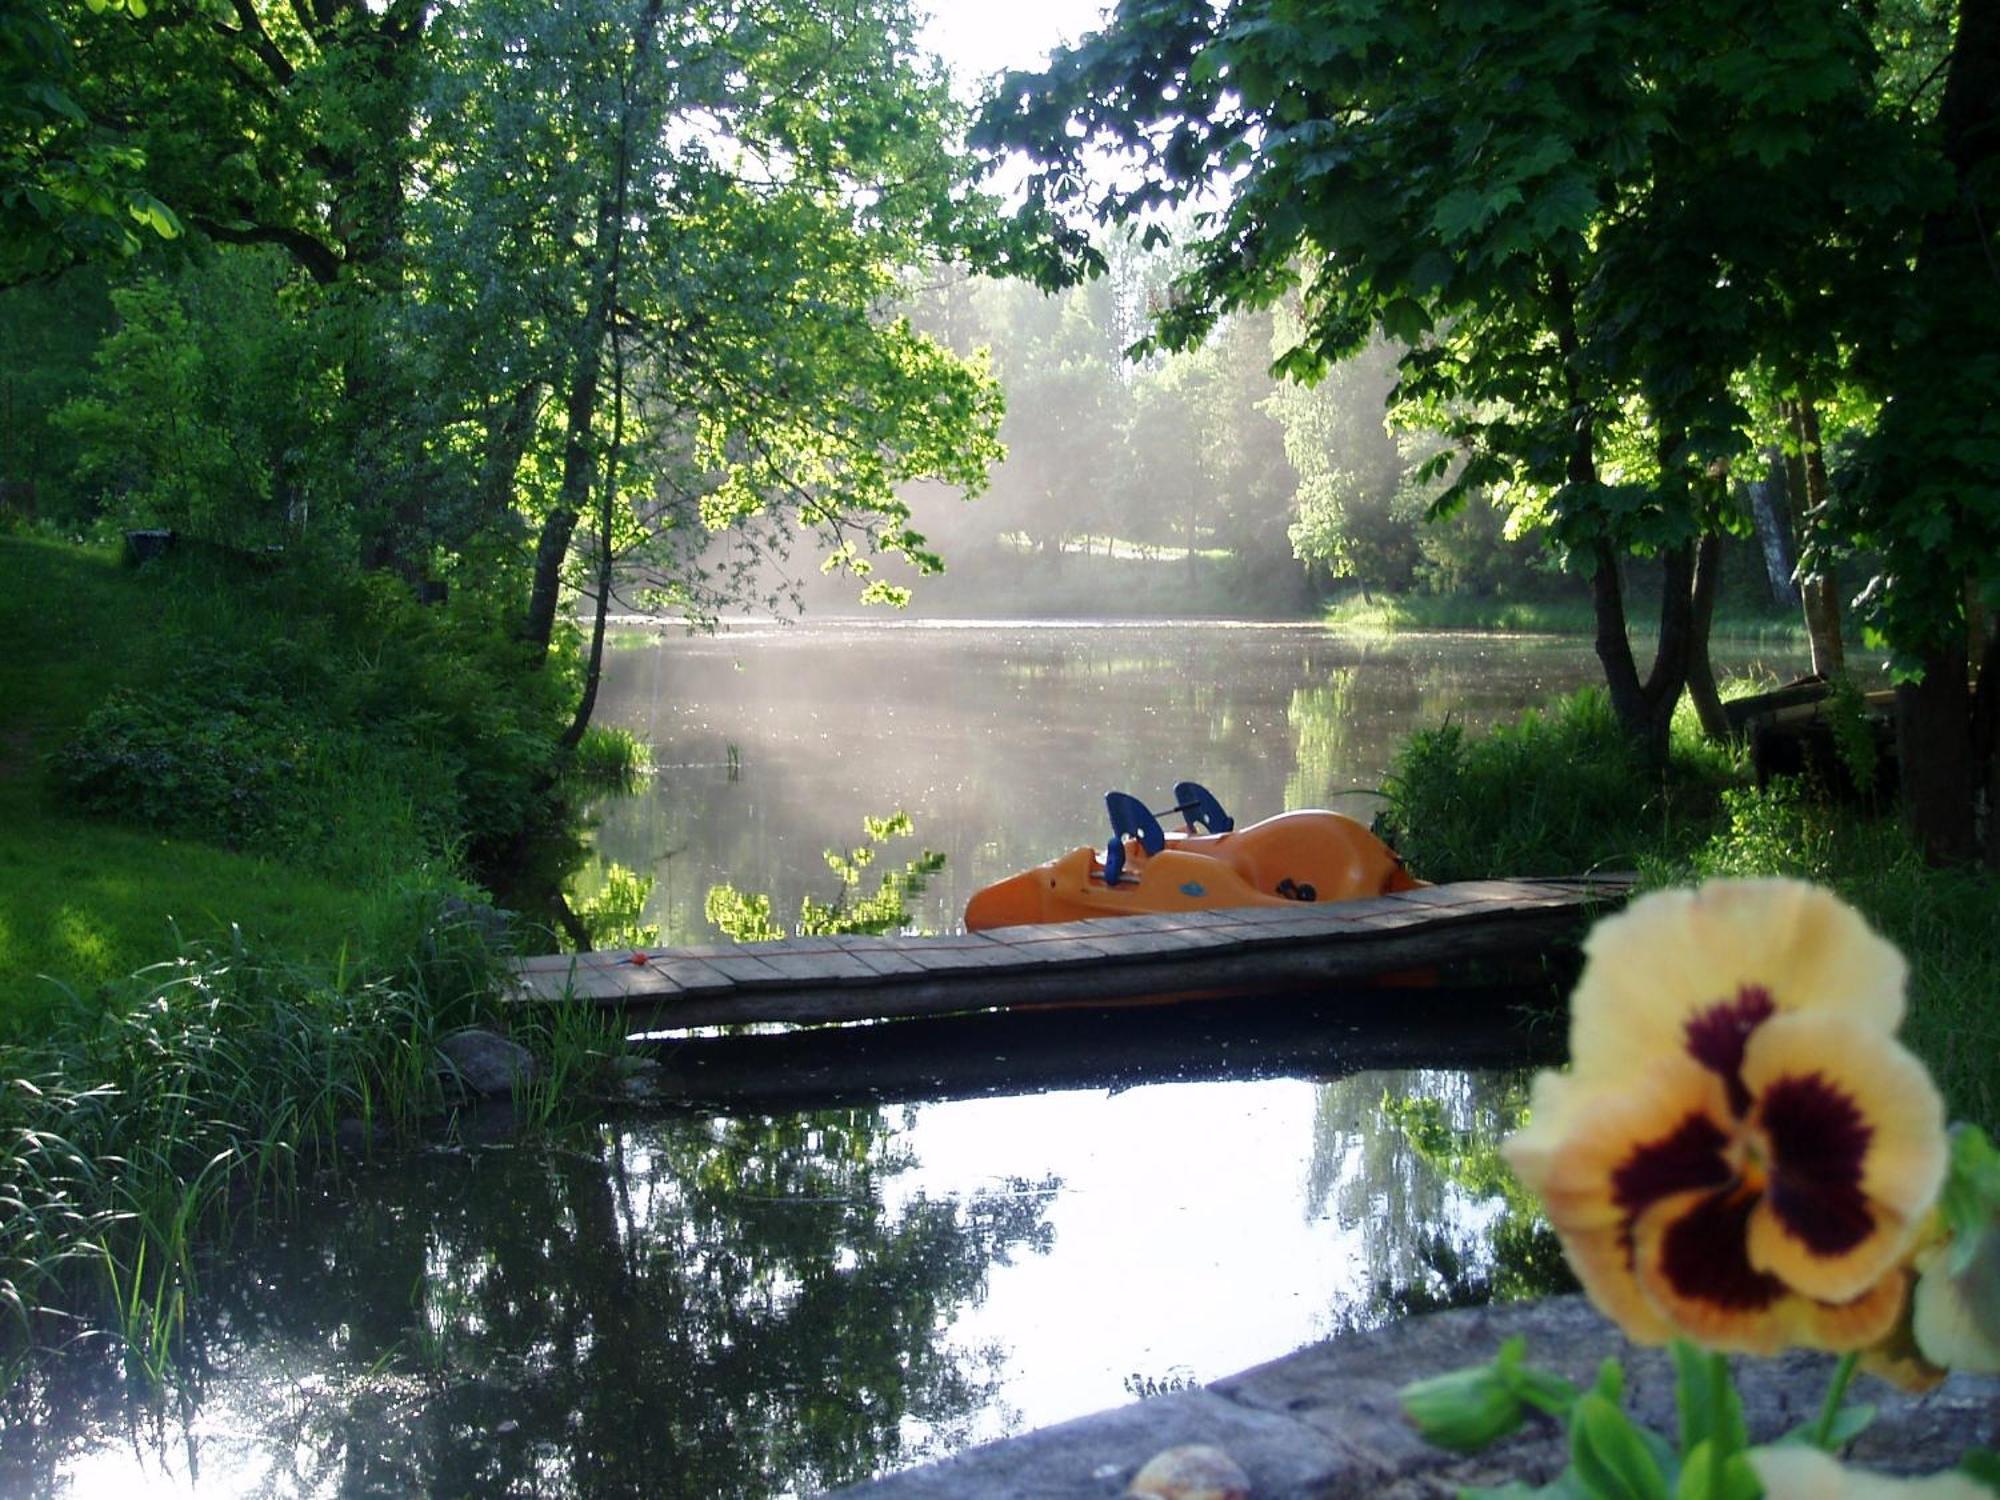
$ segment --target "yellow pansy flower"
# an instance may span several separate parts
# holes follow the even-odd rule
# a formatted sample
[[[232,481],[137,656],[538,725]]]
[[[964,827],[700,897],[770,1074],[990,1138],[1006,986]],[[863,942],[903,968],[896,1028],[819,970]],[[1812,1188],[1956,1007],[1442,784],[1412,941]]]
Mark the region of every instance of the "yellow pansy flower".
[[[1768,1353],[1792,1344],[1835,1350],[1863,1349],[1887,1336],[1904,1306],[1906,1259],[1943,1178],[1947,1156],[1942,1101],[1921,1064],[1888,1033],[1902,1016],[1902,960],[1837,900],[1795,881],[1745,881],[1646,898],[1596,930],[1572,1005],[1573,1069],[1537,1077],[1527,1125],[1502,1148],[1516,1175],[1541,1197],[1577,1274],[1596,1304],[1641,1343],[1684,1337],[1713,1349]]]

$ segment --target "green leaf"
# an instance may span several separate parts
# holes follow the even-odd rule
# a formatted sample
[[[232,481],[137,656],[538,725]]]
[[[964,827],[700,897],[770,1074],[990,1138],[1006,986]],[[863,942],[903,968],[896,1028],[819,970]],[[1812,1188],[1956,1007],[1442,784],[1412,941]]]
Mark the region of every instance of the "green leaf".
[[[1962,1457],[1956,1471],[1983,1485],[2000,1496],[2000,1453],[1984,1449],[1970,1449]]]
[[[1676,1370],[1676,1387],[1681,1453],[1690,1454],[1700,1445],[1711,1442],[1723,1457],[1741,1452],[1749,1445],[1740,1402],[1724,1360],[1683,1340],[1675,1340],[1671,1351]]]
[[[1451,1372],[1403,1387],[1399,1395],[1406,1415],[1429,1443],[1456,1451],[1474,1451],[1515,1431],[1527,1415],[1498,1366],[1491,1364]]]
[[[1379,315],[1384,332],[1390,337],[1410,346],[1415,344],[1433,327],[1431,317],[1420,303],[1409,297],[1397,297],[1384,306]]]
[[[1666,1475],[1631,1421],[1605,1396],[1594,1390],[1578,1399],[1572,1418],[1572,1458],[1576,1474],[1592,1494],[1603,1500],[1672,1500]]]
[[[1869,1402],[1843,1406],[1835,1415],[1825,1445],[1828,1452],[1836,1452],[1856,1438],[1872,1424],[1878,1413],[1878,1408]],[[1815,1446],[1818,1420],[1815,1416],[1784,1433],[1777,1441],[1784,1445]]]
[[[1711,1442],[1705,1441],[1686,1451],[1686,1457],[1674,1492],[1675,1500],[1758,1500],[1763,1493],[1761,1483],[1746,1457],[1741,1454],[1718,1456]]]
[[[1457,189],[1440,200],[1433,214],[1432,225],[1438,234],[1449,242],[1466,239],[1483,224],[1488,216],[1486,202],[1481,194],[1472,189]]]

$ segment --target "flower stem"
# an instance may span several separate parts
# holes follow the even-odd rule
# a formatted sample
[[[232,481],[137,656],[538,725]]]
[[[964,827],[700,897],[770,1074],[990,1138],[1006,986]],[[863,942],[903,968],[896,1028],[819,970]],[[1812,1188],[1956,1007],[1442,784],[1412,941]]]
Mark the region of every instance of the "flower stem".
[[[1813,1444],[1823,1450],[1831,1450],[1835,1422],[1858,1364],[1859,1353],[1851,1351],[1843,1355],[1836,1366],[1818,1417],[1811,1434]]]
[[[1722,1440],[1723,1431],[1721,1420],[1716,1417],[1716,1428],[1708,1447],[1708,1494],[1713,1495],[1724,1495],[1723,1469],[1729,1453],[1725,1452]],[[1717,1411],[1723,1406],[1720,1393],[1730,1390],[1730,1378],[1726,1356],[1718,1352],[1712,1352],[1708,1355],[1711,1370],[1710,1389],[1717,1394]]]

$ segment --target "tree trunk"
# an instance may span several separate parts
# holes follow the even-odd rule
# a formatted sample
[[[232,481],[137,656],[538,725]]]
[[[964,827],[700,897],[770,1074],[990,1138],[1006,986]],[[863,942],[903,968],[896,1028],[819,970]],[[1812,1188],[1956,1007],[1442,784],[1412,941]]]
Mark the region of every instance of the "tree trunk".
[[[1991,357],[1996,328],[1991,211],[1996,210],[1995,170],[2000,167],[2000,0],[1961,0],[1939,113],[1942,155],[1952,171],[1957,192],[1932,207],[1922,226],[1915,268],[1930,314],[1918,340],[1901,348],[1897,398],[1885,412],[1888,456],[1902,473],[1915,475],[1924,464],[1938,462],[1924,434],[1978,428],[1982,383],[1951,378],[1962,367]],[[1906,821],[1927,859],[1938,864],[1963,862],[1977,856],[1978,791],[1988,790],[1987,855],[1996,862],[1992,793],[1997,787],[1989,753],[1982,767],[1968,668],[1967,624],[1963,615],[1932,627],[1921,657],[1923,680],[1897,688],[1898,742]],[[1989,649],[1982,664],[1982,699],[1994,690],[1984,677],[1995,661]],[[1938,579],[1929,588],[1961,587],[1955,580]],[[1973,472],[1972,483],[1990,482],[1990,473]]]
[[[1986,626],[1972,708],[1971,746],[1976,768],[1983,768],[1986,826],[1985,853],[1988,869],[2000,874],[2000,831],[1995,828],[1996,818],[2000,818],[2000,619]]]
[[[1924,656],[1922,681],[1900,685],[1896,690],[1898,752],[1907,826],[1926,860],[1933,865],[1965,864],[1976,858],[1979,849],[1971,810],[1975,780],[1972,702],[1963,641],[1955,640]]]
[[[482,470],[480,493],[484,514],[489,521],[496,521],[514,510],[515,482],[534,424],[543,388],[538,382],[521,387],[503,409],[489,417],[486,450]]]
[[[611,440],[602,481],[597,546],[596,608],[582,694],[571,722],[559,742],[564,751],[576,750],[591,720],[601,681],[603,656],[615,567],[615,522],[623,441],[625,398],[622,347],[615,325],[610,333],[613,374],[613,411]],[[624,182],[621,172],[620,196],[622,205]]]
[[[1696,550],[1692,591],[1691,634],[1687,670],[1687,688],[1705,734],[1716,740],[1726,739],[1731,732],[1714,677],[1710,651],[1710,640],[1715,602],[1719,590],[1723,558],[1721,537],[1710,535],[1702,538]]]
[[[1773,601],[1794,607],[1802,607],[1801,591],[1794,576],[1795,552],[1787,519],[1789,502],[1785,485],[1786,467],[1781,449],[1773,447],[1763,450],[1764,477],[1745,485]]]
[[[1645,694],[1631,649],[1617,554],[1608,541],[1600,540],[1594,546],[1594,569],[1591,579],[1593,609],[1595,618],[1595,649],[1606,676],[1607,686],[1614,713],[1629,736],[1642,745],[1646,742],[1648,717]]]
[[[1830,497],[1830,486],[1824,458],[1820,426],[1815,403],[1808,398],[1787,402],[1794,439],[1799,451],[1797,470],[1803,486],[1793,496],[1794,533],[1803,559],[1806,549],[1805,540]],[[1844,648],[1841,636],[1841,612],[1838,583],[1829,565],[1821,562],[1800,578],[1801,603],[1810,641],[1813,673],[1830,681],[1844,673]]]
[[[616,314],[636,107],[632,91],[632,70],[642,65],[651,50],[665,0],[651,0],[636,25],[632,58],[625,64],[613,184],[599,198],[596,211],[597,239],[603,257],[589,312],[579,334],[566,409],[567,428],[563,472],[556,503],[540,534],[523,638],[547,652],[560,599],[562,569],[577,522],[589,500],[596,467],[593,436],[604,344]],[[608,589],[600,598],[600,613],[608,604]]]
[[[565,406],[566,429],[563,470],[557,501],[544,522],[538,541],[529,603],[522,638],[546,652],[551,642],[560,599],[563,567],[582,508],[588,502],[595,470],[592,437],[600,375],[599,364],[609,311],[608,289],[601,283],[597,302],[586,319],[572,366],[570,390]]]

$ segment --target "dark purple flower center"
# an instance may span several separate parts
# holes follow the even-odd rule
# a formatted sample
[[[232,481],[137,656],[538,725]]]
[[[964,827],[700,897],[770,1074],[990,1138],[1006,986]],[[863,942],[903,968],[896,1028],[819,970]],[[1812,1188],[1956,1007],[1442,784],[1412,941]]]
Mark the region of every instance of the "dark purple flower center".
[[[1707,1116],[1697,1113],[1688,1115],[1671,1133],[1657,1141],[1639,1145],[1612,1174],[1613,1201],[1631,1220],[1656,1201],[1679,1192],[1697,1188],[1718,1188],[1730,1184],[1734,1175],[1725,1155],[1728,1138]]]
[[[1804,1076],[1786,1076],[1773,1081],[1762,1093],[1758,1111],[1770,1148],[1768,1195],[1773,1212],[1808,1250],[1823,1256],[1841,1255],[1863,1242],[1874,1229],[1874,1216],[1861,1190],[1862,1166],[1874,1132],[1854,1100],[1817,1071]]]
[[[1740,1118],[1747,1113],[1752,1100],[1740,1074],[1749,1036],[1777,1011],[1769,991],[1758,985],[1743,985],[1733,1001],[1721,1001],[1691,1016],[1684,1026],[1685,1049],[1693,1059],[1723,1079],[1732,1111]]]
[[[1753,1267],[1748,1258],[1748,1221],[1761,1195],[1747,1191],[1730,1194],[1717,1192],[1701,1200],[1670,1224],[1662,1237],[1661,1274],[1678,1295],[1736,1312],[1757,1312],[1769,1307],[1786,1293],[1784,1282]]]

